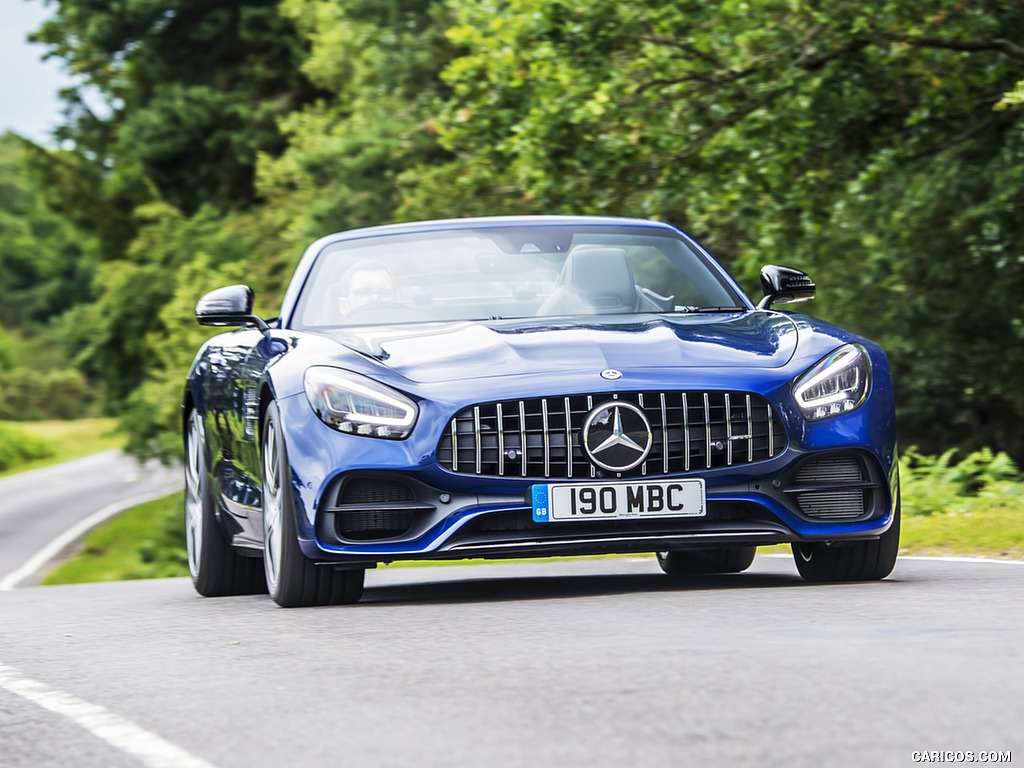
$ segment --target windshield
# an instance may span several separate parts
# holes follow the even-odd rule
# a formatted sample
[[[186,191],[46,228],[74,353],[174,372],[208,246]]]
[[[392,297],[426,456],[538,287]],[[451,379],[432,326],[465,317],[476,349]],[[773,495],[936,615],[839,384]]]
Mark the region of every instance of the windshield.
[[[741,309],[744,304],[698,252],[673,233],[646,227],[532,225],[397,234],[345,241],[325,248],[315,263],[298,302],[297,325],[308,328],[394,323],[623,314],[690,312],[712,309]]]

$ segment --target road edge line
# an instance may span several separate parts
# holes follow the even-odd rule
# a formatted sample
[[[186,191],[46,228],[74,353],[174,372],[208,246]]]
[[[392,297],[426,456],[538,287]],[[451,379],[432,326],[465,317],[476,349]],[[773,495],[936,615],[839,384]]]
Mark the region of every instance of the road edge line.
[[[917,555],[898,555],[897,562],[904,560],[925,561],[954,562],[963,563],[990,563],[1011,565],[1015,565],[1019,566],[1024,565],[1024,560],[1010,559],[1003,559],[983,557],[959,556],[939,556]],[[758,554],[758,557],[791,559],[793,555],[782,553],[767,553],[763,554]]]
[[[93,529],[117,514],[130,508],[164,497],[181,489],[181,483],[177,482],[158,491],[133,497],[116,502],[101,509],[72,526],[45,546],[18,568],[0,580],[0,591],[10,591],[23,581],[30,577],[67,548]]]

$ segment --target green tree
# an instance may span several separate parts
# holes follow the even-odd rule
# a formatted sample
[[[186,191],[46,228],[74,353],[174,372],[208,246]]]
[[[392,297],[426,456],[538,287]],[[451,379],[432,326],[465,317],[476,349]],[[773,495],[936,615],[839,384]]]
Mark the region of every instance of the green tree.
[[[10,133],[0,136],[0,291],[4,300],[0,307],[0,419],[22,420],[46,418],[70,418],[88,413],[91,402],[84,377],[73,368],[52,320],[88,296],[82,285],[88,285],[95,265],[95,249],[90,238],[77,232],[68,222],[47,207],[44,185],[34,172],[30,160],[41,150],[30,142]]]
[[[288,241],[299,248],[324,233],[395,220],[403,199],[397,179],[408,167],[448,160],[448,155],[438,146],[432,118],[437,100],[448,93],[438,74],[454,52],[445,35],[444,4],[436,0],[416,0],[401,3],[372,0],[283,0],[282,10],[309,40],[310,54],[302,69],[326,98],[291,113],[281,124],[290,146],[279,158],[262,157],[257,187],[275,213]]]
[[[24,331],[42,325],[52,316],[59,314],[81,299],[81,283],[88,281],[94,264],[90,241],[77,233],[70,224],[47,207],[43,185],[31,168],[30,159],[38,149],[28,141],[10,133],[0,135],[0,291],[5,299],[0,304],[0,324]]]
[[[193,309],[199,295],[227,283],[245,282],[256,290],[258,310],[269,316],[276,314],[285,284],[307,243],[328,232],[394,219],[401,200],[396,178],[407,167],[447,155],[438,148],[428,120],[442,84],[437,75],[451,53],[434,3],[331,2],[327,0],[286,0],[281,9],[308,41],[310,54],[302,69],[324,98],[291,111],[280,123],[290,146],[279,155],[264,151],[259,158],[257,188],[261,204],[223,218],[210,206],[189,217],[167,206],[153,208],[129,252],[137,257],[100,277],[105,289],[99,303],[84,309],[91,317],[82,324],[84,359],[95,362],[97,376],[108,370],[120,404],[131,451],[171,456],[180,453],[180,403],[185,373],[200,342],[212,332],[195,324]],[[144,324],[132,325],[132,302],[151,307]],[[139,372],[125,380],[124,368]]]
[[[245,205],[254,199],[254,167],[258,152],[278,153],[285,145],[277,126],[278,118],[318,95],[298,68],[305,55],[303,39],[278,11],[278,0],[128,0],[115,4],[98,4],[90,0],[57,0],[55,15],[32,38],[49,46],[83,82],[66,94],[70,121],[58,131],[59,137],[73,142],[79,154],[106,168],[104,191],[114,200],[121,194],[136,205],[154,194],[189,214],[206,203],[224,209]],[[138,184],[139,177],[149,181],[153,188]],[[103,107],[93,107],[98,97]]]
[[[123,258],[103,263],[97,270],[94,289],[98,299],[75,308],[62,319],[63,330],[78,354],[78,363],[94,381],[102,382],[111,402],[120,405],[151,375],[165,376],[166,347],[177,349],[194,341],[194,314],[169,316],[164,308],[179,294],[182,281],[190,281],[192,308],[201,294],[220,286],[198,279],[203,270],[213,273],[229,264],[259,288],[272,281],[263,275],[275,275],[280,268],[275,259],[276,244],[265,236],[252,214],[237,213],[227,217],[209,206],[190,217],[167,203],[154,203],[137,209],[139,232]],[[174,372],[183,381],[188,363]],[[129,432],[136,427],[126,422]]]
[[[1014,382],[1024,362],[1024,323],[1018,299],[1024,286],[1024,96],[1024,5],[993,0],[962,2],[776,0],[750,1],[560,0],[216,0],[129,0],[111,9],[85,0],[57,0],[53,19],[39,34],[84,82],[69,94],[68,150],[27,152],[51,207],[72,223],[93,282],[78,306],[43,302],[43,314],[72,306],[63,323],[86,372],[100,381],[129,418],[136,449],[173,446],[175,390],[202,331],[192,325],[191,307],[202,291],[242,278],[254,285],[263,312],[270,314],[304,245],[329,231],[402,219],[502,213],[594,213],[647,216],[675,222],[697,235],[754,289],[759,265],[773,261],[807,269],[820,283],[816,312],[885,343],[896,371],[903,439],[935,453],[953,443],[969,450],[987,444],[1024,458],[1024,394]],[[25,250],[7,274],[37,279]],[[67,285],[67,258],[57,258],[58,285]],[[89,87],[105,99],[106,109],[90,109]]]
[[[83,370],[101,386],[107,406],[115,409],[145,379],[154,359],[148,340],[167,331],[160,322],[161,307],[174,297],[177,273],[201,252],[212,251],[211,264],[253,258],[252,237],[233,228],[237,212],[259,206],[254,184],[257,156],[273,157],[286,146],[277,120],[319,94],[299,68],[306,54],[304,39],[279,11],[277,0],[131,0],[111,6],[85,0],[57,0],[53,17],[34,35],[79,78],[79,85],[67,91],[67,122],[57,133],[67,150],[35,153],[35,170],[45,181],[48,205],[96,242],[100,260],[92,279],[80,281],[81,301],[64,315],[61,324]]]
[[[452,0],[456,22],[448,34],[465,52],[443,74],[453,92],[436,121],[441,143],[455,157],[450,163],[412,169],[403,178],[409,189],[403,216],[492,212],[585,212],[651,216],[679,223],[700,237],[753,287],[758,265],[769,261],[810,269],[822,285],[817,312],[876,337],[892,351],[904,436],[935,448],[954,442],[971,447],[989,441],[1024,456],[1024,398],[1012,372],[1024,367],[1019,296],[1024,285],[1022,229],[1022,114],[1015,102],[1024,68],[1024,5],[997,2],[928,4],[897,0],[881,3],[763,2],[681,3],[544,0]]]

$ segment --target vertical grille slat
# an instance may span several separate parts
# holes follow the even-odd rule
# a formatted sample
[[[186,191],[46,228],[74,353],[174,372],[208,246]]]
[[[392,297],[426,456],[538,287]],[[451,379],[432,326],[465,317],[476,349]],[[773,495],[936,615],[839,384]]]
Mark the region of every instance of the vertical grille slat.
[[[458,443],[457,420],[452,420],[450,426],[451,448],[451,459],[452,471],[459,472],[458,455]]]
[[[646,477],[648,470],[648,460],[651,458],[649,453],[648,457],[641,463],[640,467],[641,475]],[[643,393],[639,393],[637,397],[639,406],[643,411],[645,408]],[[648,414],[648,422],[650,422],[650,418]],[[652,435],[652,442],[653,440],[653,433]]]
[[[501,403],[496,403],[496,411],[498,435],[498,475],[502,477],[505,473],[504,469],[505,455],[505,442],[504,437],[505,433],[504,424],[503,411]]]
[[[572,424],[570,398],[564,397],[564,404],[565,428],[566,452],[567,477],[571,479],[573,475],[573,457],[572,434]]]
[[[683,428],[684,440],[685,472],[689,472],[691,467],[690,424],[689,421],[689,414],[688,397],[685,391],[682,395]]]
[[[525,401],[519,401],[519,406],[518,411],[519,417],[520,439],[520,457],[522,474],[523,478],[527,476],[527,463],[528,459],[526,426],[525,405]]]
[[[754,435],[751,402],[751,398],[749,394],[745,397],[746,413],[746,424],[747,428],[746,430],[748,450],[748,463],[753,462],[753,433]]]
[[[706,442],[706,453],[707,469],[712,468],[712,430],[710,404],[710,398],[708,393],[704,393],[703,399],[704,407],[704,419]]]
[[[475,447],[475,465],[477,474],[481,474],[482,460],[482,446],[480,420],[480,408],[474,406],[474,425]]]
[[[615,400],[641,408],[651,425],[652,441],[650,454],[641,465],[620,475],[626,477],[709,470],[770,459],[785,449],[786,438],[780,418],[765,399],[753,393],[728,391],[635,392],[597,393],[484,403],[466,407],[452,419],[437,447],[437,461],[442,468],[455,473],[483,476],[563,479],[621,476],[597,469],[584,453],[581,432],[586,417],[596,405]]]
[[[730,396],[727,392],[724,397],[727,445],[726,446],[727,455],[726,462],[727,466],[732,466],[733,462],[733,438],[731,401]]]
[[[593,408],[593,396],[589,395],[587,397],[587,412],[590,412]],[[588,462],[589,468],[589,473],[591,478],[596,477],[596,469],[593,465]],[[580,442],[582,449],[582,438]]]
[[[668,439],[669,431],[667,411],[666,397],[665,393],[660,393],[660,400],[661,429],[662,441],[662,468],[663,474],[668,474],[669,470],[669,443]]]
[[[541,399],[542,413],[542,424],[543,440],[544,462],[544,478],[550,477],[550,468],[551,464],[550,455],[550,437],[548,415],[547,399]]]

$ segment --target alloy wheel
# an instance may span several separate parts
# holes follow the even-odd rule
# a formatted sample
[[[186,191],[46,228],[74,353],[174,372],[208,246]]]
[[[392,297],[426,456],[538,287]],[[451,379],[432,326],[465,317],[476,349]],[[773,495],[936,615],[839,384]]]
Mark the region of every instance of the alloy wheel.
[[[203,440],[201,419],[194,410],[189,418],[187,453],[185,467],[185,494],[186,544],[188,565],[191,576],[195,579],[199,573],[203,542],[203,494],[202,475],[205,470],[202,453],[203,449]]]
[[[277,428],[275,420],[267,420],[263,449],[264,471],[263,506],[264,550],[264,562],[267,585],[271,593],[275,593],[280,577],[283,538],[281,529],[282,511],[282,482],[280,468]]]

